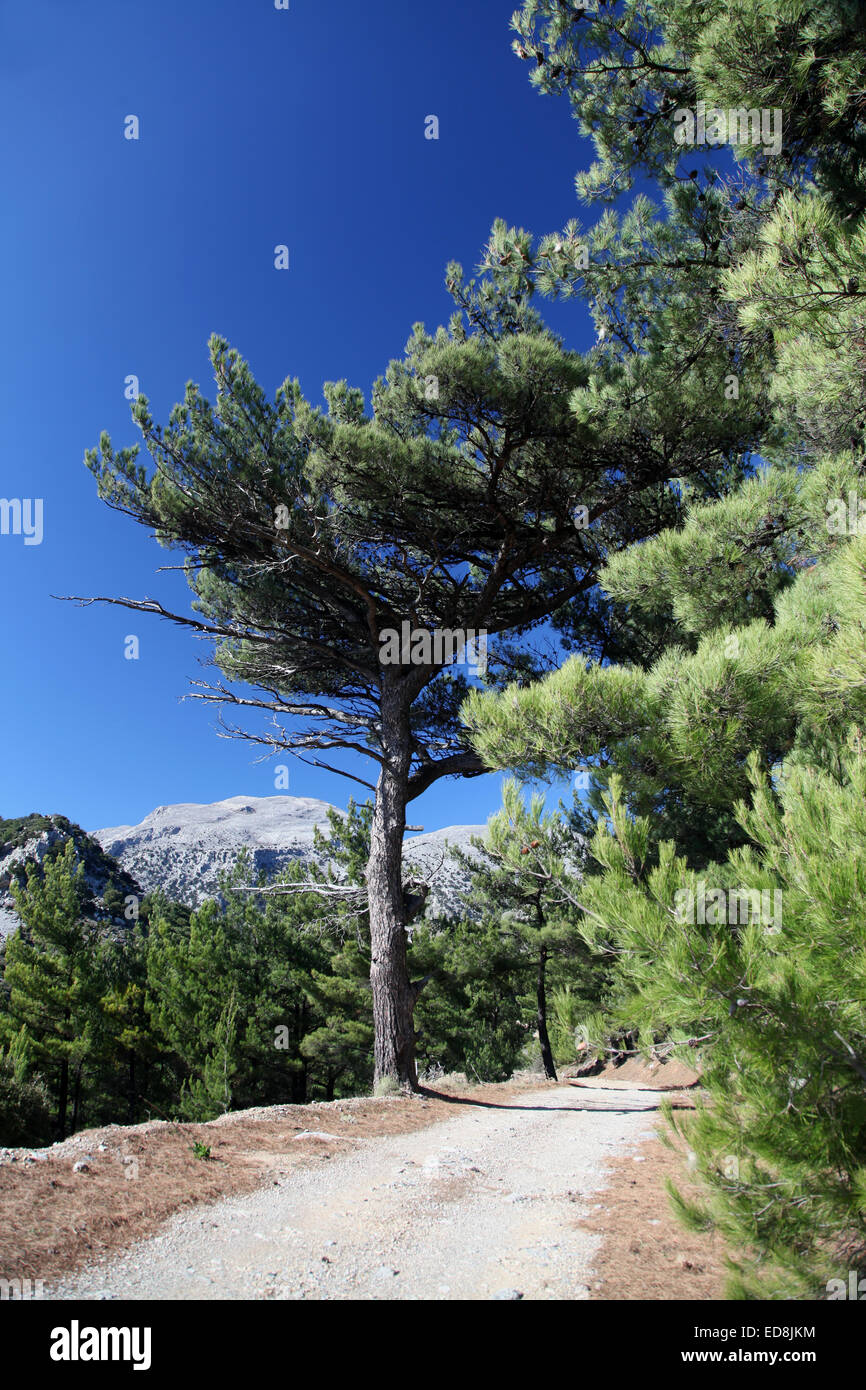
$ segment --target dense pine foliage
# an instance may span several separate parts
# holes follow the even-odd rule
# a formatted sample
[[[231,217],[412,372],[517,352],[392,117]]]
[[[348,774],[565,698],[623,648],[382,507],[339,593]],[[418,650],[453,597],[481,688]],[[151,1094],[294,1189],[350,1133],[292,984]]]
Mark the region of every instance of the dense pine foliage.
[[[693,1122],[683,1122],[707,1196],[696,1203],[674,1198],[687,1221],[719,1228],[728,1240],[735,1297],[812,1297],[866,1261],[866,866],[863,819],[866,568],[861,511],[866,469],[863,172],[864,29],[856,4],[623,4],[577,15],[570,7],[528,0],[516,21],[521,56],[538,43],[534,81],[547,91],[566,90],[585,130],[594,133],[598,160],[577,182],[584,199],[610,198],[650,171],[663,191],[664,213],[639,196],[625,212],[604,214],[589,234],[589,268],[578,276],[566,252],[580,234],[576,224],[534,246],[524,233],[496,224],[487,256],[492,273],[543,291],[586,297],[595,313],[611,381],[603,397],[580,389],[571,400],[579,417],[603,429],[612,411],[676,409],[670,367],[682,370],[681,409],[742,412],[743,390],[761,409],[742,418],[751,460],[745,477],[701,498],[684,481],[679,523],[608,559],[599,582],[631,645],[600,657],[575,642],[576,655],[542,682],[496,695],[470,694],[464,713],[486,762],[535,774],[584,766],[592,790],[573,821],[591,834],[591,866],[580,889],[584,940],[612,961],[613,985],[606,1009],[585,1023],[600,1049],[615,1030],[636,1029],[640,1049],[681,1055],[702,1068],[706,1095]],[[750,147],[732,167],[670,144],[669,116],[702,100],[710,107],[779,107],[785,133],[781,157]],[[664,266],[661,315],[645,309]],[[720,376],[722,344],[733,369]]]

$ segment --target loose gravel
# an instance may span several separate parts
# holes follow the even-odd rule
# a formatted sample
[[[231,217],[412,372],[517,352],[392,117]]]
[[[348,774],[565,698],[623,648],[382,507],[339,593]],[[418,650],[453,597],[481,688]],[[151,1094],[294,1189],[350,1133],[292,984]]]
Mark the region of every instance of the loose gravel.
[[[294,1172],[267,1189],[175,1215],[156,1236],[46,1289],[46,1297],[70,1299],[488,1300],[587,1299],[593,1275],[592,1260],[601,1238],[578,1225],[605,1187],[605,1160],[630,1151],[652,1132],[661,1094],[655,1091],[553,1088],[523,1093],[496,1105],[460,1105],[454,1118],[405,1135],[342,1141],[329,1160]]]

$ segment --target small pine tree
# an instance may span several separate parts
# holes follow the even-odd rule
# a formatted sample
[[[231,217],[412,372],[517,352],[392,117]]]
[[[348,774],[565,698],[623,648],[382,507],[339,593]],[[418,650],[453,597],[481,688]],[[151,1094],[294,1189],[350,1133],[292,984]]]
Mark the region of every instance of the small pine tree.
[[[732,1252],[729,1291],[734,1297],[817,1297],[829,1279],[866,1261],[866,928],[866,750],[856,734],[850,750],[840,748],[838,773],[794,763],[778,772],[774,791],[755,756],[750,762],[754,804],[739,803],[737,814],[754,844],[697,873],[667,842],[652,856],[648,820],[629,816],[618,777],[606,796],[608,819],[601,822],[591,850],[604,871],[586,880],[581,891],[589,938],[618,958],[618,1020],[640,1030],[643,1045],[671,1052],[702,1067],[705,1095],[693,1119],[668,1114],[692,1145],[706,1198],[688,1202],[672,1187],[676,1208],[692,1227],[717,1227]]]
[[[458,850],[454,853],[471,877],[470,902],[484,917],[496,917],[499,932],[518,959],[531,964],[534,975],[534,1020],[546,1077],[557,1080],[554,1057],[549,1035],[547,993],[550,961],[564,954],[588,967],[588,952],[579,932],[578,887],[579,862],[583,857],[581,844],[570,836],[567,824],[559,812],[544,813],[544,797],[535,794],[526,807],[517,781],[508,781],[503,790],[503,808],[490,819],[485,839],[473,838],[474,856]]]
[[[98,926],[85,916],[86,893],[83,865],[78,863],[74,844],[70,839],[59,855],[47,859],[43,865],[27,864],[25,883],[13,885],[13,896],[22,925],[7,945],[5,979],[9,992],[8,1013],[0,1018],[7,1038],[24,1030],[28,1052],[37,1070],[49,1077],[56,1100],[56,1129],[61,1137],[80,1123],[84,1068],[92,1050],[99,1014],[97,955],[99,936]]]

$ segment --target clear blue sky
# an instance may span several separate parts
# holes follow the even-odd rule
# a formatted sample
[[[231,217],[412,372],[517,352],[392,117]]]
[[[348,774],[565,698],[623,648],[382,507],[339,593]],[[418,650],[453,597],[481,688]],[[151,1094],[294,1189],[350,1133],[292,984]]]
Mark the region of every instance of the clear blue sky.
[[[191,377],[213,394],[205,343],[215,330],[240,350],[270,394],[291,373],[317,402],[323,381],[345,378],[365,391],[403,347],[415,320],[434,328],[452,312],[443,273],[451,257],[473,269],[495,216],[546,233],[577,214],[573,176],[588,160],[566,102],[536,95],[510,47],[513,0],[371,0],[293,0],[287,13],[266,0],[149,0],[145,6],[98,0],[14,0],[0,9],[2,340],[0,347],[0,497],[44,499],[44,541],[25,547],[22,536],[0,535],[3,650],[0,816],[59,811],[89,829],[138,821],[158,804],[274,794],[274,763],[256,763],[253,746],[216,737],[213,711],[182,697],[208,649],[179,628],[123,609],[58,603],[51,594],[152,596],[188,612],[188,591],[182,577],[157,570],[173,560],[138,526],[100,503],[82,456],[106,427],[117,445],[136,442],[123,380],[134,372],[158,419],[164,419]],[[443,782],[411,806],[411,820],[427,827],[484,820],[499,802],[499,777]],[[291,791],[345,805],[353,784],[286,757]],[[559,305],[543,312],[572,347],[588,346],[591,328],[582,308]],[[290,271],[273,269],[277,243],[290,247]],[[124,637],[139,635],[140,660],[124,660]],[[440,139],[424,140],[424,117],[439,116]],[[124,139],[124,118],[140,119],[140,140]]]

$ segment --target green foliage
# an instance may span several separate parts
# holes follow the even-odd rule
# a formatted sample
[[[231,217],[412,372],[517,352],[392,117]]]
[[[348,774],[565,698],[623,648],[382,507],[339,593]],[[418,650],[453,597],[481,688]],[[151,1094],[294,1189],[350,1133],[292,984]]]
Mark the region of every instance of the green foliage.
[[[731,1249],[732,1297],[816,1297],[828,1280],[866,1260],[863,1200],[866,1019],[863,1012],[863,719],[866,547],[856,511],[860,461],[841,452],[809,459],[802,452],[793,462],[777,461],[714,502],[687,498],[681,526],[611,559],[601,578],[613,602],[625,606],[635,621],[670,618],[670,647],[652,660],[621,666],[575,658],[539,685],[469,698],[464,715],[485,760],[539,772],[592,763],[592,802],[600,815],[591,848],[596,867],[579,888],[585,939],[615,962],[614,987],[593,1041],[617,1029],[637,1031],[643,1047],[674,1051],[702,1067],[706,1096],[693,1123],[679,1121],[696,1156],[706,1195],[695,1204],[674,1193],[675,1208],[694,1229],[716,1226]],[[786,347],[821,365],[836,334],[852,330],[850,299],[828,291],[821,318],[792,310],[780,329],[782,356],[772,395],[785,406]],[[860,401],[862,367],[853,352],[839,366],[849,391],[831,373],[812,438],[838,440],[850,403]],[[746,304],[756,285],[781,299],[767,263],[765,278],[731,277],[730,288]],[[854,494],[856,514],[842,527],[832,524],[841,500]],[[708,894],[711,910],[689,913]],[[801,301],[816,313],[811,289]]]
[[[551,1041],[556,1061],[563,1064],[572,1062],[578,1050],[577,1043],[583,1026],[588,1018],[593,1016],[593,1005],[597,1000],[589,995],[584,982],[574,983],[570,981],[550,991],[549,999],[549,1025]]]
[[[512,688],[498,698],[475,693],[468,699],[464,716],[486,761],[525,768],[541,775],[552,766],[569,768],[594,759],[626,774],[636,770],[659,788],[681,787],[708,807],[730,807],[747,788],[746,759],[757,747],[768,770],[790,750],[810,748],[821,731],[840,730],[866,714],[862,698],[862,661],[857,644],[865,619],[862,579],[866,542],[860,536],[833,538],[833,557],[822,565],[810,565],[777,594],[772,625],[761,618],[740,627],[721,620],[701,637],[694,652],[673,646],[647,670],[585,663],[575,657],[543,682],[525,689]],[[680,554],[680,532],[653,542],[657,561],[664,565],[669,543],[672,556]],[[671,563],[666,572],[675,594],[683,584],[684,570]],[[745,489],[744,512],[752,507]]]
[[[606,981],[603,963],[589,951],[579,931],[578,873],[584,854],[580,840],[560,813],[545,813],[543,798],[537,795],[525,805],[516,782],[504,787],[502,809],[490,819],[485,838],[473,840],[473,852],[451,851],[470,882],[467,904],[472,916],[442,924],[430,924],[413,941],[413,959],[432,979],[418,1005],[420,1056],[449,1070],[461,1070],[481,1081],[507,1080],[519,1062],[529,1035],[537,1032],[544,1071],[555,1077],[555,1058],[567,1063],[575,1059],[574,1024],[567,1038],[560,1027],[553,1045],[550,1037],[547,992],[551,985],[588,1011],[595,1006]]]
[[[8,819],[0,819],[0,857],[4,857],[12,851],[51,828],[58,818],[45,816],[38,813],[32,813],[26,816]]]
[[[555,0],[527,0],[513,18],[518,56],[532,61],[531,82],[543,93],[566,93],[583,134],[593,136],[597,162],[577,179],[578,191],[585,199],[614,199],[647,172],[664,188],[683,176],[683,150],[674,140],[673,112],[704,101],[708,108],[781,108],[784,112],[783,141],[780,152],[768,158],[757,143],[739,148],[747,163],[772,186],[782,186],[812,174],[846,213],[866,207],[866,186],[862,172],[866,143],[866,126],[859,97],[866,54],[862,17],[856,0],[717,0],[697,6],[689,0],[627,0],[616,5],[570,6]],[[686,170],[705,157],[705,151],[688,151]]]
[[[51,1099],[43,1080],[29,1075],[30,1068],[26,1033],[24,1029],[11,1037],[8,1048],[0,1053],[0,1142],[6,1146],[37,1146],[50,1142],[53,1130]]]
[[[312,894],[278,890],[258,898],[237,888],[249,878],[244,858],[225,885],[225,906],[206,902],[181,929],[158,911],[152,920],[147,945],[147,1006],[150,1025],[161,1049],[172,1056],[183,1083],[181,1109],[189,1118],[208,1119],[226,1110],[278,1100],[305,1100],[310,1070],[300,1044],[320,1019],[313,1006],[312,975],[317,968],[325,974],[334,946],[319,938],[314,928],[319,904]],[[294,868],[283,883],[287,891],[299,883],[300,871]]]
[[[749,334],[762,324],[772,323],[776,364],[770,395],[780,420],[792,422],[803,445],[812,453],[862,447],[866,409],[866,345],[864,341],[864,297],[866,293],[866,223],[840,219],[829,200],[814,196],[798,198],[786,192],[760,227],[756,245],[725,273],[720,284],[726,301],[735,309],[740,327]]]
[[[78,1126],[82,1073],[94,1045],[99,993],[96,925],[84,916],[87,901],[83,865],[78,863],[74,842],[69,839],[58,856],[46,860],[43,866],[27,864],[25,887],[13,886],[13,897],[24,927],[11,938],[6,950],[5,981],[8,991],[7,1013],[0,1016],[4,1039],[25,1032],[28,1056],[34,1066],[48,1073],[57,1104],[56,1123],[60,1136],[66,1133],[68,1105],[72,1100],[72,1128]]]
[[[721,1231],[733,1252],[739,1297],[813,1297],[826,1281],[866,1258],[866,1213],[862,1193],[866,1148],[866,928],[866,757],[858,734],[834,774],[795,763],[780,770],[774,789],[752,759],[753,805],[738,804],[737,814],[753,843],[698,875],[666,842],[654,866],[647,861],[648,826],[627,816],[615,778],[608,799],[608,824],[601,822],[592,850],[605,872],[587,879],[582,894],[589,937],[618,960],[618,1017],[641,1029],[646,1038],[692,1062],[700,1056],[706,1095],[693,1122],[679,1119],[708,1192],[696,1209],[679,1200],[678,1210]]]
[[[483,915],[479,920],[457,918],[446,922],[422,923],[413,937],[413,962],[423,977],[429,977],[416,1008],[419,1066],[424,1071],[464,1072],[471,1080],[503,1082],[516,1068],[527,1033],[527,1006],[517,995],[525,992],[526,963],[516,955],[512,944],[503,937],[495,920]]]
[[[596,164],[577,181],[585,200],[613,199],[648,171],[662,189],[664,216],[643,197],[584,232],[577,223],[539,241],[497,222],[483,262],[486,275],[517,292],[582,297],[595,313],[603,368],[571,396],[581,427],[603,430],[632,403],[667,442],[677,395],[693,431],[715,408],[745,464],[702,487],[683,479],[671,524],[643,542],[610,554],[600,575],[608,644],[586,643],[564,614],[558,622],[575,657],[535,686],[520,678],[502,693],[471,692],[463,711],[474,745],[486,763],[538,776],[579,767],[589,771],[589,795],[571,812],[571,830],[590,833],[592,862],[579,887],[579,927],[588,945],[613,961],[612,987],[597,1015],[574,1023],[569,997],[558,1000],[565,1021],[598,1047],[616,1030],[636,1036],[641,1049],[674,1052],[702,1068],[706,1096],[693,1119],[672,1116],[695,1152],[704,1194],[693,1203],[673,1189],[674,1208],[695,1229],[719,1228],[731,1250],[732,1297],[819,1297],[827,1280],[866,1262],[863,963],[866,558],[859,500],[864,468],[864,126],[861,96],[866,62],[864,31],[853,3],[687,5],[680,0],[581,9],[529,0],[514,20],[519,57],[536,58],[532,81],[542,90],[567,92],[584,130],[596,138]],[[777,158],[749,149],[733,177],[671,142],[673,112],[702,100],[711,106],[783,107],[785,145]],[[722,370],[732,401],[718,403]]]
[[[653,577],[682,625],[698,638],[693,649],[673,647],[648,668],[601,666],[573,660],[540,685],[469,700],[466,717],[485,756],[542,770],[594,758],[599,819],[591,850],[597,869],[586,876],[578,892],[585,940],[616,962],[613,995],[595,1033],[636,1029],[643,1047],[670,1050],[702,1065],[706,1097],[693,1124],[683,1121],[707,1194],[696,1206],[676,1197],[676,1208],[689,1223],[716,1225],[732,1249],[732,1295],[743,1297],[815,1297],[827,1280],[866,1258],[863,1201],[866,1020],[863,1009],[864,776],[866,537],[835,534],[825,523],[835,488],[855,480],[844,459],[804,472],[771,472],[713,506],[698,505],[681,530],[646,544],[646,561],[612,563],[607,579],[636,607],[654,604]],[[771,617],[730,625],[731,598],[714,612],[710,594],[712,565],[726,562],[735,532],[744,551],[754,545],[778,571]],[[678,786],[701,808],[727,808],[741,829],[740,845],[718,843],[718,860],[691,856],[692,842],[678,818]],[[664,810],[674,801],[677,842],[662,835],[659,816],[640,810],[650,791]],[[763,502],[776,487],[767,541],[754,533],[756,489]],[[780,518],[788,537],[788,547],[774,556]],[[754,593],[747,575],[741,591],[747,604]],[[710,910],[692,910],[709,894]]]
[[[128,1124],[151,1114],[205,1121],[231,1108],[356,1093],[370,1083],[372,1034],[369,992],[369,950],[356,942],[354,920],[340,904],[327,920],[322,899],[307,888],[297,867],[262,895],[243,891],[250,874],[244,856],[223,884],[224,902],[210,902],[194,913],[159,896],[143,899],[139,919],[121,937],[107,933],[83,915],[84,896],[71,840],[62,856],[28,872],[28,893],[19,895],[25,928],[9,939],[0,1002],[0,1033],[16,1063],[4,1084],[4,1121],[11,1135],[38,1130],[38,1102],[45,1086],[54,1094],[58,1127],[66,1098],[66,1127],[125,1119]],[[340,830],[350,842],[364,818],[352,808]],[[313,883],[325,877],[313,869]],[[10,1140],[0,1127],[0,1143]]]
[[[518,637],[588,586],[605,549],[618,542],[619,518],[608,516],[610,464],[620,465],[621,440],[607,457],[583,447],[568,400],[590,375],[581,355],[566,351],[532,314],[512,320],[477,316],[480,292],[464,291],[451,281],[466,311],[432,334],[416,324],[402,358],[394,360],[374,386],[369,414],[358,391],[342,383],[326,385],[327,412],[312,407],[288,379],[271,405],[238,353],[216,336],[209,345],[218,396],[213,406],[192,383],[164,429],[154,423],[144,396],[133,407],[133,416],[158,467],[149,477],[135,448],[115,450],[106,434],[86,458],[104,499],[154,530],[165,544],[191,553],[188,575],[202,630],[216,640],[216,662],[227,677],[263,690],[261,708],[315,715],[323,731],[270,746],[375,749],[382,697],[379,631],[407,621],[426,630],[483,628]],[[394,672],[411,689],[412,777],[427,786],[441,761],[456,773],[462,746],[457,713],[467,685],[461,673],[417,665]],[[655,455],[634,468],[649,494],[670,471]],[[600,516],[600,535],[574,523],[577,500]],[[506,558],[491,589],[490,571],[504,543]],[[638,505],[630,509],[629,531],[643,529]],[[682,456],[675,471],[688,472],[693,462]],[[309,704],[311,690],[332,703]]]

